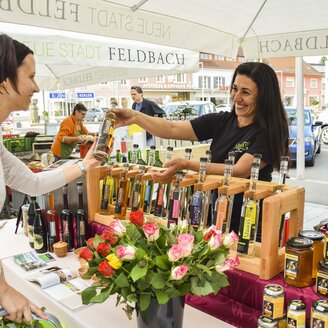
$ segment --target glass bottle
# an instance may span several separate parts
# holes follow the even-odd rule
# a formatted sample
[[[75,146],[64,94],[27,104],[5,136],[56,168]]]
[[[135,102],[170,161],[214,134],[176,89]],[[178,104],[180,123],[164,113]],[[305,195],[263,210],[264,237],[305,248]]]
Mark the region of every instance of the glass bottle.
[[[209,163],[211,163],[212,159],[212,155],[211,150],[206,150],[205,154],[206,154],[208,164]]]
[[[223,232],[221,233],[229,232],[230,228],[231,217],[232,211],[232,201],[231,197],[225,194],[219,194],[215,205],[216,222],[216,226]],[[233,161],[230,159],[225,160],[223,187],[224,186],[228,186],[229,184],[229,180],[231,176],[232,172],[232,166]]]
[[[116,163],[122,163],[122,155],[120,150],[118,148],[116,151]]]
[[[168,162],[172,160],[173,156],[173,148],[172,146],[168,146],[166,150],[166,162]]]
[[[43,253],[47,252],[47,233],[44,221],[42,215],[42,211],[39,207],[37,210],[36,208],[36,213],[33,226],[34,244],[34,248],[37,253]]]
[[[155,162],[155,152],[156,148],[153,144],[151,147],[150,145],[149,156],[147,163],[149,166],[153,166]]]
[[[206,168],[207,158],[202,157],[204,158],[200,158],[200,162],[199,175],[197,190],[193,193],[190,206],[190,223],[193,227],[195,229],[199,229],[204,220],[202,220],[203,209],[205,197],[205,193],[202,190],[203,183],[205,182],[206,174]]]
[[[185,150],[185,154],[184,158],[187,160],[190,160],[191,158],[192,149],[190,148],[186,148]]]
[[[142,184],[143,184],[142,180],[142,176],[143,176],[145,171],[145,167],[144,165],[140,165],[138,174],[134,182],[132,196],[132,202],[131,211],[134,212],[138,210],[140,207],[142,210],[143,206],[143,199],[144,195],[142,195]]]
[[[68,203],[68,186],[66,183],[66,185],[62,187],[63,203],[63,210],[62,210],[60,215],[61,219],[62,235],[62,241],[67,243],[68,245],[68,251],[72,251],[74,248],[74,244],[73,223],[73,216],[72,212],[69,208]]]
[[[126,177],[126,175],[129,169],[129,164],[127,163],[123,165],[123,170],[121,174],[120,175],[118,192],[118,196],[116,201],[114,217],[116,219],[125,219],[127,206],[128,188],[128,181]]]
[[[79,203],[77,211],[75,216],[76,218],[76,246],[77,248],[81,247],[85,245],[86,238],[87,218],[87,212],[84,208],[83,203],[83,183],[80,181],[77,182],[77,187]]]
[[[170,199],[169,203],[168,224],[173,223],[177,224],[180,217],[181,201],[183,189],[180,187],[180,183],[183,177],[183,172],[181,171],[177,171],[176,173],[176,177],[173,189],[172,190]]]
[[[139,146],[138,144],[133,144],[132,154],[131,163],[133,164],[137,164],[138,157],[137,159],[137,157]]]
[[[95,149],[93,156],[98,160],[102,162],[105,162],[109,153],[112,144],[114,131],[114,126],[116,121],[116,117],[115,113],[111,111],[107,111],[104,119],[100,127],[97,141]]]
[[[48,209],[46,214],[48,227],[48,248],[49,252],[54,252],[53,245],[55,243],[60,240],[59,239],[59,219],[58,214],[55,209],[54,200],[54,196],[53,192],[49,192],[48,197],[49,209]]]
[[[250,256],[254,255],[256,234],[259,212],[259,207],[258,202],[254,200],[251,193],[250,198],[245,200],[242,206],[241,212],[241,216],[238,235],[239,240],[238,241],[237,252],[242,255],[246,255]],[[250,186],[249,190],[251,191],[256,190],[256,181],[258,180],[259,170],[259,162],[256,158],[252,164],[251,173]]]
[[[112,198],[113,191],[114,187],[114,181],[110,174],[112,167],[113,163],[109,162],[106,166],[105,176],[103,180],[102,178],[100,185],[101,187],[101,196],[100,209],[100,213],[104,215],[108,215],[109,213],[109,208],[108,208],[110,201]]]
[[[142,153],[140,149],[138,149],[137,154],[137,164],[140,165],[146,165],[146,163],[143,159],[142,157]]]
[[[276,319],[272,319],[272,318],[265,315],[261,315],[258,319],[258,328],[273,328],[278,327],[278,321]]]
[[[39,209],[39,206],[36,200],[36,197],[32,196],[31,199],[31,203],[29,207],[28,214],[28,234],[29,244],[31,248],[34,248],[34,239],[33,226],[36,214],[36,209]]]
[[[306,327],[306,307],[305,303],[301,300],[292,300],[288,303],[287,312],[287,327],[304,328]]]
[[[154,167],[162,167],[163,165],[162,161],[160,159],[159,152],[157,149],[155,152],[155,160],[153,164]]]

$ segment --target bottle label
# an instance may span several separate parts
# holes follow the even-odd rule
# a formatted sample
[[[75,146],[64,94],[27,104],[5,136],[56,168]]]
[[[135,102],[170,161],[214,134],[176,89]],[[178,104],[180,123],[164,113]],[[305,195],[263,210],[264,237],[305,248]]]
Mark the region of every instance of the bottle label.
[[[265,294],[263,300],[263,314],[274,319],[280,318],[283,317],[284,313],[284,296],[283,294],[275,297]]]
[[[37,252],[37,250],[41,250],[44,246],[44,243],[43,236],[39,234],[34,234],[34,248]]]
[[[299,259],[297,255],[293,255],[286,253],[285,256],[285,264],[284,277],[292,280],[296,280],[297,279],[298,271],[298,261]]]
[[[224,195],[219,198],[217,208],[217,212],[216,225],[222,232],[226,232],[225,231],[227,216],[228,204],[228,200],[226,196],[225,197]]]
[[[139,193],[138,191],[134,191],[133,193],[132,208],[136,210],[137,209],[139,208]]]
[[[34,230],[33,225],[28,225],[28,236],[29,242],[33,244],[34,240]]]
[[[79,225],[80,231],[80,236],[84,236],[85,234],[85,222],[82,220],[81,220]]]
[[[313,311],[312,314],[312,318],[311,327],[315,327],[326,328],[328,327],[328,318],[326,314],[322,313],[322,314],[317,311]]]
[[[316,284],[317,288],[317,293],[318,293],[322,295],[327,295],[328,291],[328,275],[318,272],[317,275],[317,280]]]
[[[200,225],[201,217],[201,212],[202,206],[200,205],[194,205],[194,203],[191,207],[190,212],[190,221],[191,225],[195,226],[199,226]]]
[[[158,191],[157,204],[157,205],[162,206],[164,202],[164,189],[163,187],[159,187]]]
[[[69,229],[68,222],[69,221],[65,220],[63,222],[63,235],[68,236],[69,234]]]
[[[173,201],[172,216],[173,219],[178,219],[180,211],[180,200],[178,200],[174,199]]]
[[[54,221],[50,221],[49,224],[49,232],[51,237],[56,236],[56,225]]]
[[[298,311],[301,313],[297,313],[296,311],[292,311],[294,312],[292,313],[289,312],[287,316],[287,328],[306,328],[305,323],[305,311]]]

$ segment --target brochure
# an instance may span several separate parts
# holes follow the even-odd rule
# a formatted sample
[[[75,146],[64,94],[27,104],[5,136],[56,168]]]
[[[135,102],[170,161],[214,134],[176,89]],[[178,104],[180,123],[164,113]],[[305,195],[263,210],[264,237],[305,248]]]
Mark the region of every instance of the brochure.
[[[54,260],[55,260],[53,256],[50,253],[38,254],[34,251],[30,251],[24,253],[18,254],[13,256],[13,258],[16,264],[17,264],[23,268],[27,271],[42,267],[47,265],[47,262]]]
[[[26,279],[31,282],[35,283],[40,286],[43,291],[52,298],[57,300],[67,307],[72,310],[78,309],[84,306],[82,303],[81,294],[84,289],[90,286],[90,282],[84,280],[77,275],[77,271],[74,269],[65,269],[54,266],[42,270],[38,272],[26,275]]]

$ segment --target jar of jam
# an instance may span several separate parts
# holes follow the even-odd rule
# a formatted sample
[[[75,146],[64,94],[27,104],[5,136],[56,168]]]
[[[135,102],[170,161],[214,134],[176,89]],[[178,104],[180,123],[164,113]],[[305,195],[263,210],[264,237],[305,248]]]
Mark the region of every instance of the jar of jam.
[[[318,269],[316,283],[316,292],[321,295],[326,296],[327,296],[328,292],[328,261],[322,260],[319,262]]]
[[[258,328],[265,328],[278,327],[278,321],[267,316],[263,315],[261,315],[258,319]]]
[[[284,313],[284,291],[283,287],[277,284],[269,284],[264,287],[263,302],[263,307],[262,314],[271,318],[275,319],[283,317]]]
[[[319,299],[321,300],[317,300],[313,301],[311,315],[311,328],[320,328],[327,327],[328,325],[328,300],[327,300]]]
[[[288,305],[287,314],[287,328],[306,328],[305,323],[306,325],[306,306],[304,302],[300,300],[291,300]]]
[[[293,237],[288,239],[286,243],[285,254],[284,275],[284,279],[285,283],[295,287],[303,287],[310,286],[312,282],[312,271],[313,251],[312,247],[313,241],[307,238],[301,237]]]
[[[313,253],[312,274],[312,278],[316,279],[317,270],[319,261],[323,259],[324,255],[324,236],[321,232],[317,231],[305,230],[300,232],[299,236],[301,236],[312,240],[313,242]]]

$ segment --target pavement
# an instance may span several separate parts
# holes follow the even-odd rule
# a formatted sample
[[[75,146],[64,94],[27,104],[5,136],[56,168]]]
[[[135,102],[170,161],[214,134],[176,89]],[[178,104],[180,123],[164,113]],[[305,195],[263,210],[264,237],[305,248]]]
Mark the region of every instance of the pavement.
[[[326,205],[316,203],[306,202],[305,201],[304,216],[304,222],[303,220],[304,225],[303,226],[304,230],[313,230],[313,227],[318,224],[323,220],[327,220],[328,218],[328,206]]]

